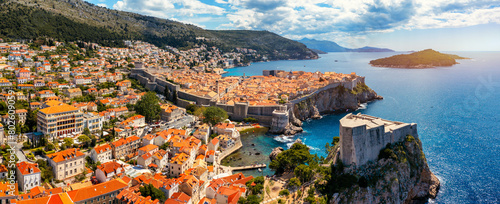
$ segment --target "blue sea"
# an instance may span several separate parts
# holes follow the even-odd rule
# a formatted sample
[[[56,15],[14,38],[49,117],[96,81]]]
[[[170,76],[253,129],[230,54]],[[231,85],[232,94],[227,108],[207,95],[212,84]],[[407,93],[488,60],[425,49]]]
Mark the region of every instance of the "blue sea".
[[[323,55],[317,60],[278,61],[254,63],[250,66],[228,69],[225,76],[262,75],[262,70],[269,69],[294,70],[348,73],[354,72],[367,78],[365,83],[385,99],[370,103],[365,108],[355,111],[395,121],[418,123],[419,134],[430,169],[441,180],[441,188],[437,198],[432,202],[441,203],[500,203],[500,52],[444,52],[444,53],[455,54],[473,59],[461,60],[456,66],[425,69],[400,69],[372,67],[367,63],[371,60],[390,56],[401,53],[331,53]],[[325,143],[331,142],[333,137],[339,135],[339,121],[345,114],[325,115],[322,119],[306,121],[303,126],[305,132],[291,138],[277,139],[272,135],[266,134],[242,136],[244,143],[256,143],[254,147],[266,157],[259,157],[259,162],[270,162],[267,158],[273,147],[280,146],[287,148],[294,139],[299,138],[311,147],[312,152],[325,157]],[[268,168],[262,173],[251,171],[244,171],[249,175],[272,174]],[[247,147],[240,151],[247,151],[251,147]]]

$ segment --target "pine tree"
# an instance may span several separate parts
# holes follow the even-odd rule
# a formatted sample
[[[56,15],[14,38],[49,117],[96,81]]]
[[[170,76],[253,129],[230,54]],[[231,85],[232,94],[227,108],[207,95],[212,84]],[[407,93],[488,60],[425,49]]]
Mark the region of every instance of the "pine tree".
[[[170,99],[169,94],[170,96],[170,91],[168,87],[165,87],[164,94],[165,99],[168,100]]]
[[[176,106],[177,104],[177,99],[178,101],[177,96],[177,91],[174,91],[173,93],[173,97],[172,101]]]

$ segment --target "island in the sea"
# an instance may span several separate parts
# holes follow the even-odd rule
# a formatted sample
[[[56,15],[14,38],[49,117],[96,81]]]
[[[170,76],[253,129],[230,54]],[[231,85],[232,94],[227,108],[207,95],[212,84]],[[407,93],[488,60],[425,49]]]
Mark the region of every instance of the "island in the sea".
[[[427,49],[409,54],[405,54],[395,55],[390,57],[378,59],[370,61],[370,65],[377,67],[403,68],[429,68],[450,66],[458,64],[457,59],[469,59],[467,58],[458,56],[458,55],[447,54],[441,53],[431,49]]]

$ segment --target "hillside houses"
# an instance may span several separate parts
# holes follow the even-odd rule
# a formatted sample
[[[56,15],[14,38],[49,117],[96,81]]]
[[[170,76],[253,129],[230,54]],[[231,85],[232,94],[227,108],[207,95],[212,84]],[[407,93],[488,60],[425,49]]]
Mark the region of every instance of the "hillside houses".
[[[247,193],[244,185],[238,186],[236,180],[244,179],[241,175],[212,189],[213,193],[207,197],[207,188],[213,179],[232,174],[219,166],[217,157],[221,154],[221,146],[228,147],[229,143],[224,140],[224,135],[233,140],[240,134],[230,125],[220,125],[212,130],[207,123],[194,130],[189,124],[180,129],[174,122],[190,124],[179,119],[187,116],[183,105],[174,105],[161,101],[161,120],[156,124],[146,124],[144,115],[138,115],[133,107],[146,93],[137,80],[129,79],[130,68],[138,62],[145,68],[158,70],[159,75],[180,83],[182,90],[216,99],[224,97],[241,83],[240,77],[222,78],[219,74],[210,72],[219,70],[225,62],[237,63],[237,58],[243,54],[223,54],[218,48],[202,46],[185,51],[175,49],[164,50],[144,42],[130,42],[127,48],[102,47],[94,43],[82,42],[56,42],[54,46],[43,45],[40,50],[32,50],[26,45],[0,45],[0,52],[8,54],[0,60],[0,86],[14,88],[15,94],[9,94],[4,89],[0,96],[4,102],[10,97],[23,102],[16,112],[19,123],[26,123],[29,109],[38,110],[36,130],[43,136],[48,134],[48,145],[24,150],[29,155],[28,151],[37,151],[36,158],[42,157],[47,160],[46,168],[42,163],[20,162],[16,165],[18,190],[26,193],[12,197],[0,195],[0,202],[24,204],[40,203],[153,203],[205,203],[232,202]],[[139,193],[139,189],[150,184],[165,195],[166,201],[155,200]],[[0,167],[0,178],[6,178],[8,169]],[[54,179],[45,179],[47,169],[51,169]],[[219,133],[219,138],[209,140],[211,132]],[[5,193],[5,189],[0,182],[0,194]],[[8,115],[3,115],[2,122],[8,122]]]
[[[91,151],[90,156],[95,163],[100,162],[101,164],[111,160],[113,159],[113,151],[111,145],[107,144],[105,144],[103,145],[94,147]]]

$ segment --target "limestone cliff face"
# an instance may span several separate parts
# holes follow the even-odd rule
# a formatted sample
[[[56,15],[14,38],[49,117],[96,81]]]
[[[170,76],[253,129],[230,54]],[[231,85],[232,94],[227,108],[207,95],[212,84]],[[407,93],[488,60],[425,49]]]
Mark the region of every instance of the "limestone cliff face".
[[[339,112],[344,112],[347,110],[356,110],[362,102],[364,103],[378,99],[382,99],[382,97],[377,95],[377,93],[369,88],[363,84],[362,87],[357,87],[352,91],[340,86],[335,88],[325,90],[314,95],[294,105],[293,109],[293,113],[296,118],[303,120],[310,118],[314,119],[322,117],[319,115],[321,114]]]
[[[344,173],[354,175],[359,178],[364,177],[366,182],[359,182],[339,193],[335,193],[330,203],[405,203],[409,204],[422,203],[426,203],[429,198],[435,198],[440,187],[440,183],[436,176],[430,171],[424,154],[422,151],[422,145],[419,139],[408,136],[404,142],[398,143],[393,145],[389,148],[384,149],[383,157],[388,157],[380,159],[376,162],[356,168],[352,167],[344,170]]]

